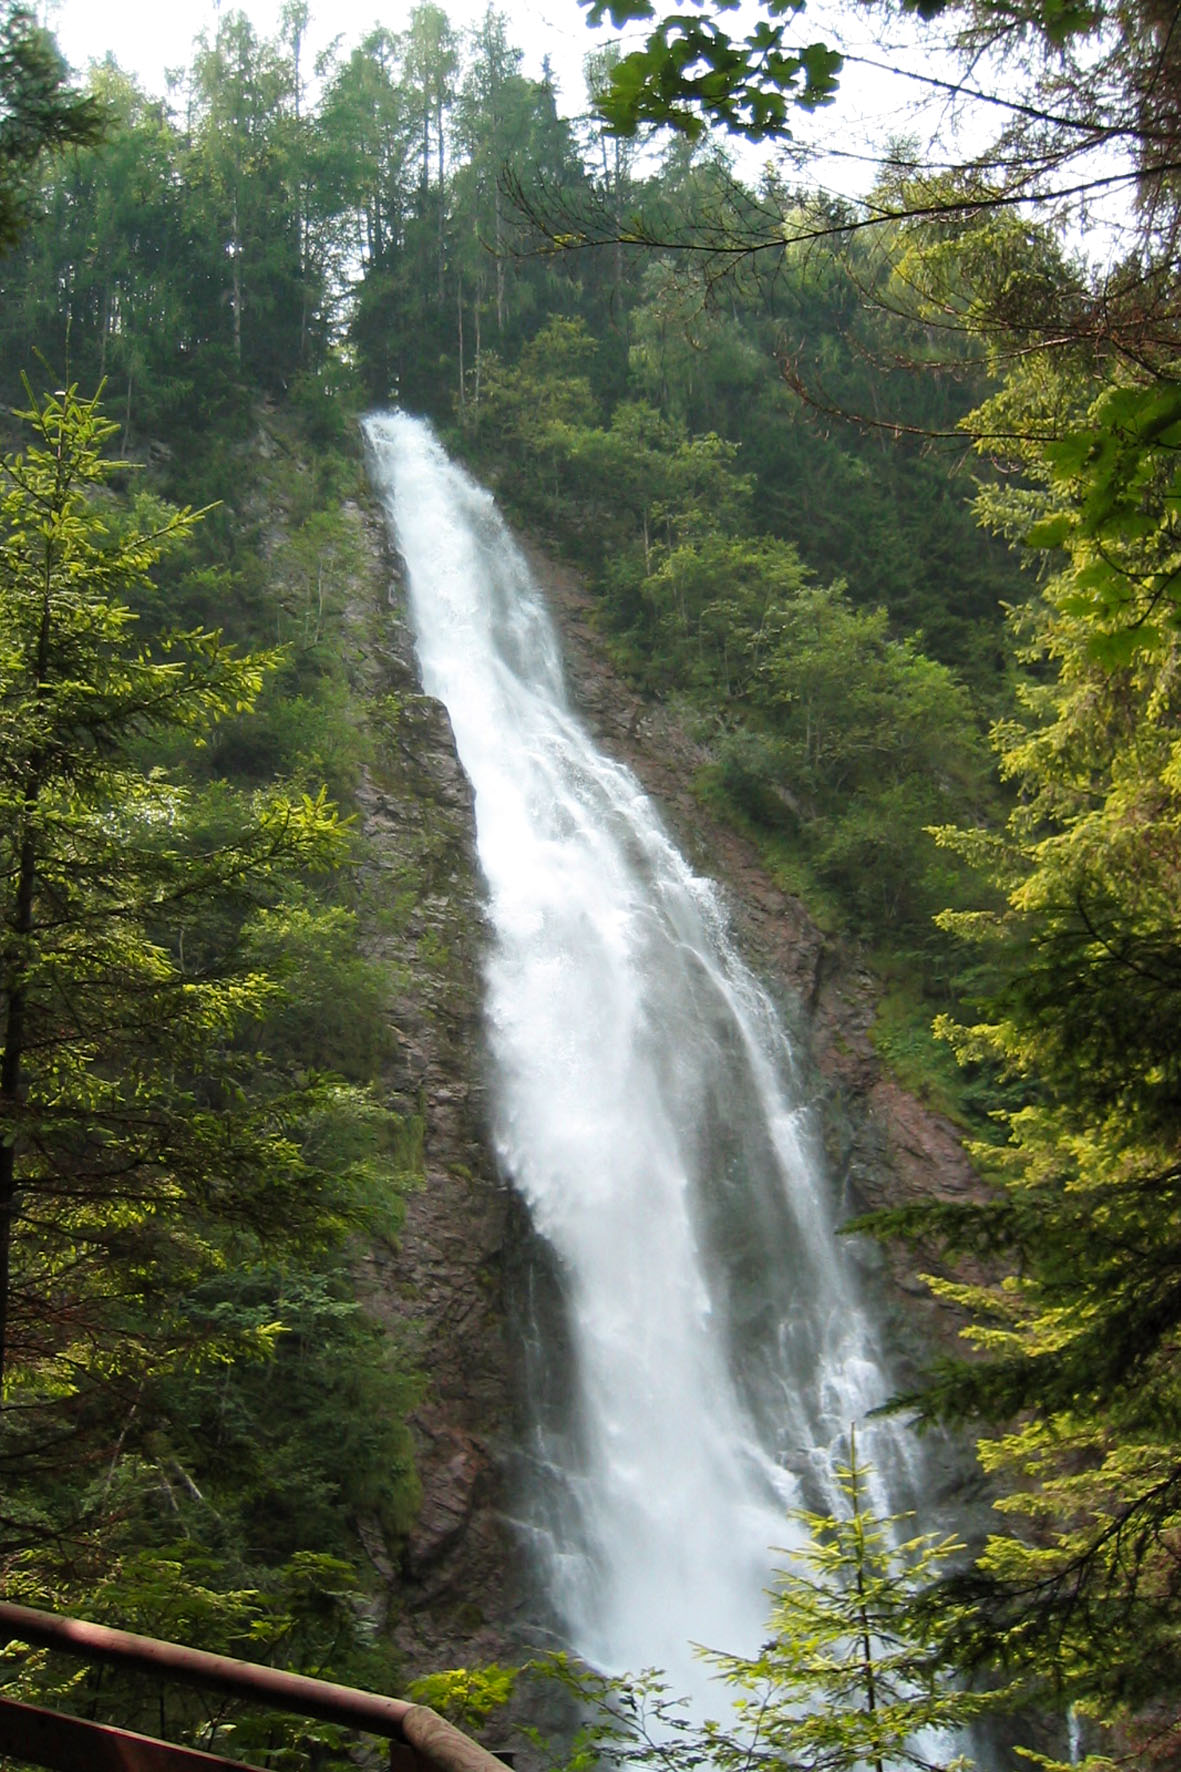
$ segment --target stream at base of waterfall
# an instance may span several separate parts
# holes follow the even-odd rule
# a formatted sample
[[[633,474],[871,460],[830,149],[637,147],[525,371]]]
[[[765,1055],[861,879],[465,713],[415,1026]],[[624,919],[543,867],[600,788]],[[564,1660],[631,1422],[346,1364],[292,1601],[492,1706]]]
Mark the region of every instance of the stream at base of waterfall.
[[[448,708],[462,765],[472,784],[491,936],[484,983],[493,1135],[502,1169],[527,1205],[565,1321],[559,1336],[532,1325],[533,1409],[524,1446],[520,1525],[568,1646],[605,1671],[658,1667],[717,1714],[717,1692],[690,1645],[753,1654],[765,1633],[768,1578],[795,1531],[784,1511],[795,1505],[840,1509],[833,1468],[845,1454],[851,1424],[874,1472],[871,1506],[889,1512],[914,1500],[918,1457],[902,1426],[865,1417],[890,1391],[876,1326],[858,1295],[857,1275],[835,1235],[826,1183],[789,1038],[768,997],[733,950],[716,888],[692,872],[631,772],[602,753],[568,702],[557,639],[541,592],[488,495],[448,458],[425,422],[397,412],[366,420],[370,473],[403,563],[424,689]]]

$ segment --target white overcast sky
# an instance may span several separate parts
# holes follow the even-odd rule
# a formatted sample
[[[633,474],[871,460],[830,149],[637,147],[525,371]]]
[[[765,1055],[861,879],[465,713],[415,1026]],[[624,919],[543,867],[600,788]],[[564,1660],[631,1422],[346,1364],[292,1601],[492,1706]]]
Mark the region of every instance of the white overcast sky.
[[[809,0],[798,24],[802,41],[831,41],[859,60],[846,62],[836,102],[809,118],[797,115],[792,131],[813,149],[805,177],[816,186],[853,198],[868,193],[883,149],[891,139],[914,137],[930,165],[958,157],[969,145],[982,146],[998,126],[997,109],[984,106],[956,115],[947,97],[922,82],[932,76],[955,80],[957,58],[942,52],[919,23],[852,0]],[[78,75],[109,52],[152,95],[166,95],[166,69],[184,69],[198,34],[215,31],[219,12],[245,11],[262,37],[277,34],[283,0],[33,0],[38,15],[55,33],[63,53]],[[610,27],[592,33],[578,0],[492,0],[508,21],[511,41],[524,52],[524,73],[536,79],[548,54],[564,115],[584,115],[587,103],[582,71],[587,52],[612,38]],[[407,25],[416,0],[310,0],[309,70],[316,56],[337,38],[347,51],[378,23],[397,33]],[[456,30],[472,29],[483,18],[489,0],[439,0]],[[753,183],[774,150],[740,144],[735,157],[740,174]],[[1005,69],[976,68],[976,78],[1002,96],[1007,91]],[[740,0],[740,11],[727,14],[730,29],[741,29],[745,15],[757,16],[759,0]],[[1122,189],[1112,196],[1107,224],[1122,222],[1130,200]],[[890,67],[912,69],[917,81],[891,75]],[[796,164],[784,168],[790,184],[801,175]],[[890,30],[893,40],[877,41],[874,30]]]
[[[262,37],[276,34],[283,0],[213,0],[35,0],[39,15],[54,31],[64,55],[78,73],[108,52],[151,93],[164,96],[166,70],[184,68],[198,33],[215,30],[219,11],[244,10]],[[856,195],[872,182],[875,151],[891,134],[905,134],[914,128],[915,88],[866,69],[847,67],[837,103],[810,120],[802,119],[796,133],[837,150],[837,157],[816,165],[813,175],[825,186]],[[577,0],[495,0],[496,8],[508,17],[512,41],[525,52],[524,73],[537,78],[547,53],[557,82],[560,109],[573,117],[587,108],[581,67],[589,50],[610,38],[610,29],[592,33]],[[407,24],[415,0],[310,0],[309,61],[337,37],[347,50],[377,23],[397,32]],[[874,58],[904,56],[916,66],[930,68],[931,61],[914,41],[883,50],[869,39],[853,5],[837,0],[811,0],[802,26],[805,39],[843,37],[845,46]],[[472,28],[483,17],[488,0],[440,0],[456,29]],[[771,151],[747,147],[738,158],[745,176],[754,178]],[[928,107],[928,120],[918,126],[924,135],[939,126]]]
[[[198,33],[217,29],[218,0],[37,0],[38,13],[54,32],[65,56],[78,71],[110,51],[125,70],[136,73],[147,91],[163,94],[166,69],[185,66]],[[525,74],[539,77],[543,55],[549,51],[566,112],[575,113],[585,108],[581,64],[596,40],[576,0],[541,0],[540,7],[523,0],[509,0],[496,8],[508,15],[516,45],[525,52]],[[309,61],[338,36],[350,48],[377,23],[396,32],[407,25],[415,0],[310,0]],[[245,11],[261,36],[273,36],[278,28],[283,0],[225,0],[220,11]],[[457,30],[473,26],[484,16],[487,0],[440,0],[444,10]]]

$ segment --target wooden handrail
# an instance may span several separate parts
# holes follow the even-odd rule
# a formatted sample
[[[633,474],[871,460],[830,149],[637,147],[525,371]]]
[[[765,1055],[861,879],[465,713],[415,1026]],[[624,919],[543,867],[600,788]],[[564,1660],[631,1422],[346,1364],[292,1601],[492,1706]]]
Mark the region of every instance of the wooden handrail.
[[[274,1709],[350,1726],[401,1744],[403,1752],[393,1751],[392,1763],[411,1772],[415,1763],[426,1772],[504,1772],[504,1763],[427,1707],[273,1668],[10,1603],[0,1601],[0,1640],[18,1640],[92,1660],[111,1662],[181,1682],[261,1702]]]
[[[0,1754],[56,1772],[263,1772],[258,1768],[108,1725],[44,1709],[0,1696]],[[412,1750],[396,1748],[395,1752],[408,1753]]]

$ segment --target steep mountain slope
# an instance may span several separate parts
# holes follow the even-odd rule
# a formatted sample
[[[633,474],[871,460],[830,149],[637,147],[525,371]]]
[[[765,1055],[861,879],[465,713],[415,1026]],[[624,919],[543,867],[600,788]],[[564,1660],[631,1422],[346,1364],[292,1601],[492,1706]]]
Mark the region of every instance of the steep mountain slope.
[[[423,1184],[410,1200],[396,1249],[368,1252],[361,1263],[363,1293],[377,1317],[420,1350],[427,1390],[411,1419],[423,1489],[422,1508],[403,1548],[370,1545],[389,1582],[395,1638],[413,1672],[506,1657],[529,1645],[540,1614],[507,1519],[513,1504],[509,1467],[519,1370],[512,1334],[512,1280],[524,1235],[521,1209],[498,1180],[486,1139],[479,1023],[480,891],[473,861],[470,793],[456,763],[445,711],[417,691],[397,572],[369,514],[364,525],[368,572],[350,600],[346,631],[351,675],[381,742],[357,793],[366,852],[362,875],[367,946],[396,977],[392,1054],[383,1073],[392,1101],[422,1117]],[[804,1046],[841,1214],[930,1192],[967,1192],[973,1180],[956,1127],[902,1090],[869,1040],[876,988],[866,971],[771,880],[748,840],[703,811],[689,784],[699,759],[694,741],[667,706],[641,699],[619,678],[589,620],[590,604],[575,577],[534,547],[527,550],[561,623],[574,700],[605,746],[636,770],[698,868],[723,882],[741,947],[782,1003]],[[901,1361],[915,1336],[929,1336],[933,1306],[901,1270],[885,1281],[876,1251],[865,1252],[865,1283],[881,1295]],[[389,914],[412,894],[410,914]]]

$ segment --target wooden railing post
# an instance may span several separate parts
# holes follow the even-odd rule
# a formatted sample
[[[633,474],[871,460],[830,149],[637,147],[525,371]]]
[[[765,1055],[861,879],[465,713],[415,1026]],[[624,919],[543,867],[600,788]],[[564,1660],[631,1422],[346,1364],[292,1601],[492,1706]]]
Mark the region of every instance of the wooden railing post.
[[[427,1707],[66,1617],[0,1601],[0,1641],[20,1640],[90,1660],[105,1661],[246,1699],[278,1710],[342,1724],[389,1739],[391,1772],[504,1772],[504,1763]],[[0,1750],[63,1772],[188,1772],[242,1764],[143,1737],[0,1698],[9,1722],[0,1721]],[[37,1759],[36,1745],[42,1739],[55,1757]],[[23,1746],[9,1746],[13,1731],[23,1735]],[[80,1746],[89,1730],[89,1747]]]

